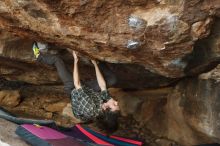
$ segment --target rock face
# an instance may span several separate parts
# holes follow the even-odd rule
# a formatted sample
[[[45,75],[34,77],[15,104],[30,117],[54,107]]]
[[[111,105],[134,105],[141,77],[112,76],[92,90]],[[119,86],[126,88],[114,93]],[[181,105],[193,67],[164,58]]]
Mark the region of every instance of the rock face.
[[[173,137],[176,141],[186,144],[184,145],[189,145],[209,143],[215,143],[213,142],[219,143],[220,139],[219,132],[219,97],[218,99],[219,84],[212,80],[194,79],[186,80],[186,81],[179,85],[174,94],[169,97],[168,106],[167,105],[169,112],[170,110],[168,124],[169,130],[168,137]],[[185,130],[179,130],[183,128]]]
[[[1,45],[2,45],[0,55],[0,75],[5,78],[9,80],[17,80],[32,84],[40,85],[49,84],[62,84],[57,73],[56,69],[52,66],[48,66],[44,64],[37,62],[33,55],[32,48],[33,40],[25,39],[21,39],[17,37],[14,37],[7,33],[1,32],[2,36]],[[122,64],[106,63],[102,62],[100,68],[103,73],[105,77],[107,82],[113,82],[109,83],[113,87],[141,89],[149,87],[155,87],[166,86],[176,81],[176,79],[167,78],[153,73],[147,70],[143,67],[139,65],[129,64]],[[81,56],[80,69],[81,77],[83,81],[92,83],[95,89],[98,89],[95,75],[94,68],[87,58]],[[58,47],[50,44],[49,54],[54,54],[59,56],[63,59],[71,74],[72,72],[73,58],[70,53],[63,48]]]
[[[82,1],[72,1],[68,0],[60,1],[38,0],[30,1],[26,0],[18,1],[4,0],[0,2],[0,27],[19,36],[48,42],[57,44],[77,50],[86,55],[109,62],[116,63],[131,63],[140,65],[153,72],[168,77],[180,77],[184,76],[184,69],[188,63],[183,60],[183,57],[192,52],[196,40],[206,37],[210,31],[210,27],[213,21],[212,16],[219,16],[219,1],[215,0],[211,2],[208,0],[190,0],[192,1],[185,0],[169,1],[165,0],[159,1],[154,0],[144,1],[132,1],[128,0],[110,1],[100,1],[96,0]]]
[[[21,99],[20,96],[19,91],[13,90],[2,90],[4,91],[0,91],[0,105],[3,106],[14,107],[18,105]]]
[[[213,23],[212,28],[211,34],[206,38],[204,38],[196,42],[193,53],[192,53],[188,56],[190,61],[189,61],[190,63],[186,68],[185,70],[186,74],[191,75],[197,75],[203,72],[206,72],[212,69],[219,64],[219,58],[220,54],[219,50],[220,38],[220,32],[218,28],[220,27],[220,21],[219,19],[215,19],[217,20]]]
[[[151,131],[153,135],[160,137],[166,137],[166,138],[177,142],[184,146],[193,145],[203,144],[208,143],[220,143],[219,126],[219,102],[219,98],[220,64],[217,67],[209,72],[201,74],[198,78],[188,78],[181,81],[179,83],[175,88],[166,88],[158,90],[135,91],[126,92],[118,91],[113,91],[111,92],[114,96],[119,97],[120,106],[122,109],[122,115],[125,116],[131,115],[138,122],[140,127],[139,132],[141,133],[142,129],[146,128]],[[162,140],[156,140],[154,141],[160,143]],[[170,140],[168,143],[172,143]]]
[[[110,94],[119,101],[121,112],[123,119],[121,119],[121,125],[116,134],[129,137],[136,137],[145,141],[150,146],[157,145],[161,146],[174,144],[178,143],[184,146],[201,144],[219,142],[219,104],[218,92],[220,75],[219,74],[219,65],[217,68],[210,72],[200,75],[199,78],[192,78],[181,80],[176,87],[146,90],[130,91],[124,91],[121,89],[117,89],[113,88],[109,89]],[[44,119],[51,119],[55,120],[57,124],[65,126],[71,126],[75,123],[81,122],[72,115],[70,102],[69,98],[63,94],[62,86],[32,86],[29,85],[20,89],[20,94],[24,98],[18,106],[12,108],[8,107],[4,107],[8,110],[23,117],[32,117]]]
[[[96,89],[94,69],[88,58],[99,59],[102,72],[108,81],[108,75],[114,75],[111,86],[121,89],[111,89],[110,93],[119,101],[122,115],[127,118],[121,120],[122,126],[118,134],[126,136],[131,136],[145,139],[146,143],[152,145],[172,145],[178,143],[185,146],[215,142],[220,143],[219,122],[219,83],[220,77],[219,73],[220,53],[220,0],[119,0],[115,1],[99,0],[82,0],[78,1],[64,0],[21,0],[17,1],[9,0],[0,0],[0,104],[13,113],[23,116],[55,120],[60,125],[70,126],[81,121],[72,116],[69,97],[63,93],[62,83],[54,67],[37,63],[31,48],[34,40],[50,43],[49,53],[59,55],[64,61],[71,73],[73,61],[71,54],[66,48],[78,51],[80,55],[80,68],[82,80]],[[127,89],[145,89],[132,91]],[[157,90],[152,88],[165,87]],[[127,133],[130,129],[134,130]]]
[[[13,91],[8,91],[4,94],[8,93],[7,97],[10,104],[11,105],[16,104],[16,106],[9,106],[6,101],[7,104],[3,104],[0,102],[1,107],[18,116],[19,117],[23,117],[39,119],[51,119],[55,121],[58,125],[66,126],[70,127],[74,125],[74,123],[79,123],[80,121],[73,116],[71,106],[69,106],[70,101],[69,97],[65,94],[64,94],[62,86],[39,86],[27,85],[19,88],[20,91],[19,94],[22,98],[22,100],[17,105],[17,101],[12,102],[13,96]],[[18,92],[15,89],[14,93]]]

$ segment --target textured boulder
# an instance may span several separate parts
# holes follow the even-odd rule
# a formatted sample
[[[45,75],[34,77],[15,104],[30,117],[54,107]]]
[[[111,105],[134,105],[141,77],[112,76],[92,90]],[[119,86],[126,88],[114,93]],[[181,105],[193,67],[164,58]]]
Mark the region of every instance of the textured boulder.
[[[210,35],[209,36],[198,41],[196,43],[194,47],[194,51],[188,56],[188,59],[190,63],[185,69],[186,74],[189,75],[197,75],[203,72],[206,72],[214,68],[220,63],[220,29],[219,31],[220,23],[220,19],[216,19],[212,26],[212,30]]]
[[[0,92],[0,105],[3,106],[13,107],[17,106],[20,102],[21,98],[20,97],[19,91],[15,90],[3,90],[1,91]]]
[[[1,106],[10,112],[20,117],[23,117],[39,119],[50,119],[55,121],[58,125],[67,126],[73,126],[74,124],[80,122],[69,112],[72,112],[71,106],[67,106],[70,102],[69,96],[65,95],[63,91],[62,86],[34,86],[30,85],[26,86],[22,86],[22,88],[20,88],[20,95],[22,98],[21,102],[15,107],[11,107],[6,105]],[[15,103],[13,104],[16,104],[16,100]]]
[[[130,91],[124,92],[120,90],[115,90],[111,91],[112,95],[118,97],[119,104],[122,109],[122,115],[125,116],[131,115],[138,122],[140,127],[139,131],[140,133],[142,129],[146,128],[151,131],[153,135],[175,141],[184,146],[204,144],[211,143],[220,143],[219,126],[219,103],[220,105],[219,96],[220,66],[219,64],[216,68],[209,72],[202,74],[197,78],[190,78],[180,81],[178,85],[174,88],[167,88],[156,90]],[[168,141],[168,145],[173,142]],[[155,140],[159,143],[162,141],[159,141]]]
[[[209,72],[200,75],[198,79],[195,78],[187,79],[181,82],[174,91],[168,98],[167,110],[168,118],[168,138],[170,138],[186,145],[192,145],[206,143],[220,143],[219,122],[220,121],[219,114],[219,106],[220,102],[219,97],[219,87],[220,89],[219,82],[220,77],[219,70],[219,64],[216,68]]]
[[[5,78],[9,80],[17,80],[33,84],[41,85],[46,84],[62,84],[56,71],[55,67],[50,66],[43,64],[37,62],[33,55],[32,49],[32,45],[33,41],[28,39],[21,39],[17,37],[14,37],[9,34],[5,32],[2,32],[1,42],[0,63],[0,75]],[[102,67],[100,68],[104,75],[107,81],[112,82],[112,87],[129,88],[133,88],[137,89],[149,87],[155,87],[166,86],[176,81],[176,79],[167,78],[153,73],[147,70],[143,67],[139,65],[129,64],[102,63],[100,63]],[[98,89],[95,75],[94,68],[86,57],[80,56],[80,69],[81,77],[83,81],[93,83],[90,85],[97,89]],[[64,60],[65,64],[71,73],[72,73],[73,58],[69,52],[65,48],[61,48],[50,43],[49,53],[58,55]]]
[[[64,102],[60,101],[56,103],[52,103],[47,106],[45,106],[45,110],[51,112],[58,112],[62,111],[67,104],[67,103],[63,101]]]
[[[70,99],[63,93],[62,86],[54,86],[62,84],[55,68],[50,66],[37,63],[33,55],[31,47],[34,40],[50,43],[50,53],[59,55],[64,61],[70,71],[72,70],[73,58],[66,48],[78,51],[80,55],[80,68],[82,81],[91,81],[93,86],[98,85],[93,82],[95,78],[94,69],[88,58],[93,58],[100,60],[100,64],[109,69],[108,73],[115,76],[116,81],[112,87],[119,87],[123,89],[111,89],[110,93],[118,99],[123,116],[128,116],[122,124],[121,135],[137,137],[145,139],[148,143],[162,145],[170,145],[176,142],[186,146],[214,142],[220,143],[219,126],[219,101],[218,94],[220,76],[218,63],[220,62],[220,0],[119,0],[115,1],[99,0],[82,0],[78,1],[64,0],[21,0],[17,1],[11,0],[0,0],[0,7],[0,89],[10,89],[19,90],[23,101],[16,100],[6,109],[19,115],[55,120],[60,125],[70,126],[81,121],[74,118],[71,112]],[[124,89],[137,89],[161,87],[170,85],[172,87],[160,89],[129,91]],[[196,76],[202,73],[199,77],[184,79],[177,84],[172,84],[186,76]],[[4,79],[20,81],[18,82],[9,82]],[[132,132],[126,132],[132,129]]]
[[[113,88],[109,89],[111,95],[117,99],[121,108],[122,117],[126,117],[125,121],[121,120],[121,128],[116,132],[120,135],[142,138],[150,145],[154,143],[161,145],[168,145],[178,143],[185,146],[209,143],[219,142],[219,115],[218,117],[219,109],[219,100],[218,95],[220,77],[219,70],[219,65],[217,68],[210,72],[200,75],[199,78],[191,78],[183,80],[174,88],[166,88],[146,90],[130,91],[125,91],[121,89],[115,89]],[[21,96],[24,98],[19,105],[13,108],[6,108],[10,111],[21,116],[28,116],[44,119],[51,119],[55,120],[57,124],[65,126],[71,126],[75,123],[81,122],[73,116],[69,98],[63,94],[62,86],[26,86],[25,88],[21,88]],[[135,123],[129,123],[134,119]]]
[[[18,1],[6,0],[0,1],[0,28],[6,30],[22,37],[30,38],[40,40],[57,44],[77,50],[86,55],[102,60],[114,63],[129,63],[138,64],[151,71],[167,77],[180,77],[184,76],[184,69],[188,63],[183,60],[183,57],[192,52],[195,41],[202,38],[206,37],[209,33],[212,22],[212,16],[219,16],[219,1],[215,0],[211,2],[208,0],[195,0],[159,1],[155,0],[143,1],[124,0],[114,1],[100,1],[96,0],[86,1],[74,1],[66,0],[62,1],[36,0],[31,1],[27,0]]]

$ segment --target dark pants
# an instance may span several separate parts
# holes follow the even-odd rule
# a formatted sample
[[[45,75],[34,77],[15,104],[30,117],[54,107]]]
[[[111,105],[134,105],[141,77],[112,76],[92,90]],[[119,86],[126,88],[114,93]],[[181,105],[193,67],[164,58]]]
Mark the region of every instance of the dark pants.
[[[64,84],[64,91],[68,94],[70,95],[72,90],[74,87],[72,74],[68,71],[63,61],[60,57],[57,56],[52,54],[40,54],[37,60],[38,61],[41,63],[42,63],[54,66],[56,67],[58,74],[60,78]],[[117,81],[115,76],[114,75],[106,65],[105,63],[99,63],[99,67],[106,81],[107,87],[112,87],[116,82]],[[84,84],[89,87],[96,91],[99,91],[100,89],[97,80],[90,80],[92,81],[87,81],[82,84]]]
[[[62,59],[61,60],[58,56],[51,54],[40,54],[37,60],[38,61],[41,63],[42,63],[54,66],[56,67],[58,74],[60,78],[64,84],[64,91],[68,94],[70,94],[72,90],[74,87],[72,74],[68,71]]]

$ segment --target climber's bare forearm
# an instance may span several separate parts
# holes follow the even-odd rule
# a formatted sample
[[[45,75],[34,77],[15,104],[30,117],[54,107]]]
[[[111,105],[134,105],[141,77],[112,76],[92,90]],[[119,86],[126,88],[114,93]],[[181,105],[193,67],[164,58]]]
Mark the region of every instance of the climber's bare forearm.
[[[81,88],[81,84],[80,79],[78,67],[78,57],[77,57],[75,52],[73,52],[74,62],[73,73],[74,85],[76,89],[77,89]]]
[[[96,62],[97,61],[92,61],[92,62],[94,65],[97,79],[99,86],[101,89],[101,91],[106,90],[106,83],[104,78]]]

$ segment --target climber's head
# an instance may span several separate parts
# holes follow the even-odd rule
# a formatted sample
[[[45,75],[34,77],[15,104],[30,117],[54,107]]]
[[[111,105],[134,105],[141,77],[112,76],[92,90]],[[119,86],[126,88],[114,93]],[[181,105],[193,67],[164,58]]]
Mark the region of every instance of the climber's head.
[[[105,131],[105,132],[110,134],[118,129],[118,118],[120,114],[120,109],[117,101],[112,98],[111,99],[101,105],[102,109],[103,112],[97,117],[97,126],[101,129]]]
[[[96,121],[97,127],[98,127],[103,130],[104,130],[104,132],[110,135],[111,134],[117,130],[119,126],[118,121],[118,117],[119,119],[120,114],[119,110],[115,111],[111,111],[108,107],[108,109],[104,110],[102,114],[101,115],[97,117]]]
[[[102,108],[103,110],[110,109],[110,111],[114,112],[115,111],[119,111],[120,110],[119,106],[118,101],[117,101],[112,98],[111,99],[107,101],[107,102],[102,104]]]

